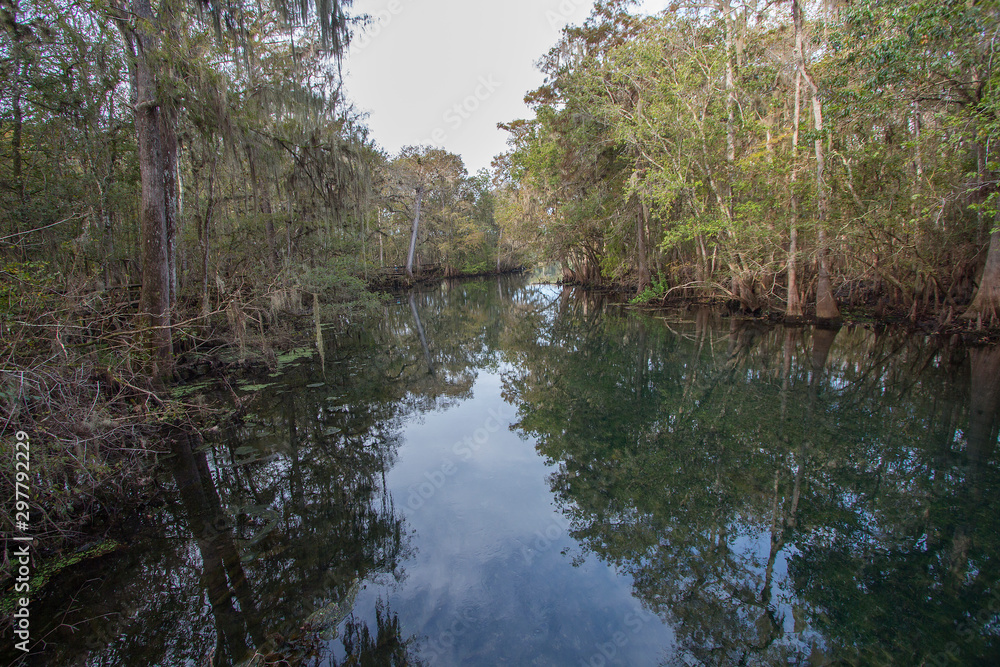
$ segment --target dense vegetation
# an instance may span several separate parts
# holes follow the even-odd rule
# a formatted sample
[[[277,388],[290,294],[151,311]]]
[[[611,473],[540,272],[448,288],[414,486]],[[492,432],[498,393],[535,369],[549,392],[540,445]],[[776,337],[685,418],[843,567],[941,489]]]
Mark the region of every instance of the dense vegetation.
[[[253,356],[270,363],[298,322],[347,324],[379,305],[369,288],[422,265],[447,276],[498,271],[534,262],[559,262],[569,281],[630,284],[642,302],[682,295],[724,296],[748,311],[771,309],[835,320],[844,301],[980,327],[1000,325],[1000,234],[997,230],[1000,74],[994,65],[997,3],[959,0],[748,3],[678,3],[654,18],[635,15],[628,0],[601,0],[584,26],[569,28],[540,64],[548,81],[528,96],[536,117],[508,123],[512,148],[488,171],[469,176],[460,155],[417,145],[390,156],[376,144],[342,88],[339,56],[365,19],[349,17],[350,0],[261,1],[145,0],[0,0],[0,383],[1,457],[10,457],[14,431],[33,434],[33,530],[45,546],[94,531],[88,523],[144,496],[152,454],[169,451],[163,436],[209,410],[168,394],[171,385],[211,371],[225,349],[233,361]],[[13,498],[11,479],[3,476],[0,491]]]
[[[585,283],[626,282],[636,286],[643,301],[696,291],[734,299],[745,309],[780,308],[793,317],[808,313],[832,320],[839,316],[837,300],[901,310],[913,317],[930,314],[996,324],[1000,313],[1000,235],[996,234],[1000,79],[994,63],[998,8],[995,2],[952,0],[824,2],[678,2],[655,18],[631,15],[628,0],[600,1],[585,26],[569,29],[541,63],[547,83],[527,96],[536,117],[508,124],[513,150],[498,160],[502,221],[512,227],[511,236],[540,244],[546,258],[563,263],[565,277]]]
[[[364,22],[344,14],[351,2],[266,2],[3,0],[0,4],[0,314],[1,392],[4,458],[14,441],[6,436],[20,430],[33,434],[33,532],[47,545],[80,535],[89,521],[145,495],[136,489],[148,481],[149,454],[166,451],[161,426],[186,424],[202,408],[169,396],[170,385],[217,368],[221,356],[236,362],[251,357],[271,363],[302,320],[347,324],[357,313],[379,305],[367,287],[380,284],[383,267],[403,266],[413,238],[416,265],[440,265],[439,274],[475,273],[521,263],[510,251],[500,258],[487,176],[469,176],[459,155],[415,146],[393,157],[377,146],[342,90],[339,59],[352,33]],[[414,235],[414,208],[421,197],[424,211]],[[13,481],[5,474],[0,485],[11,498]]]

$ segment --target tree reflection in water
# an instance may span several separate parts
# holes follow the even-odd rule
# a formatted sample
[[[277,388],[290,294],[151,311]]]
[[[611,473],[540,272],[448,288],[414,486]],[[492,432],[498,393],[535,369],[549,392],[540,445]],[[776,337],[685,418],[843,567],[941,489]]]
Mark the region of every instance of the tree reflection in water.
[[[635,595],[676,628],[678,646],[667,663],[680,665],[867,664],[999,664],[1000,513],[998,509],[997,418],[1000,395],[1000,348],[970,350],[941,342],[864,330],[788,329],[732,320],[727,336],[703,313],[659,321],[606,308],[598,297],[567,294],[546,313],[521,317],[512,347],[519,362],[505,376],[505,394],[519,409],[518,427],[556,467],[549,484],[572,524],[572,535],[588,550],[633,577]]]
[[[326,356],[334,371],[322,387],[323,367],[308,362],[288,371],[283,394],[265,395],[255,411],[221,442],[205,444],[197,435],[178,430],[173,433],[167,478],[162,479],[167,511],[149,514],[161,537],[144,538],[142,546],[105,559],[99,571],[78,571],[60,581],[60,594],[32,604],[35,617],[51,625],[38,627],[47,647],[31,657],[38,664],[247,664],[300,664],[339,650],[344,664],[369,664],[364,656],[392,656],[393,664],[415,664],[394,612],[384,607],[370,625],[350,617],[354,597],[364,580],[402,580],[408,551],[405,523],[384,485],[385,473],[395,459],[401,420],[414,406],[406,401],[411,381],[400,354],[385,347],[385,333],[363,332],[340,338]],[[464,391],[442,383],[434,389],[438,395]],[[404,341],[410,333],[402,324],[395,332]]]
[[[838,331],[723,320],[707,309],[654,317],[628,312],[587,293],[483,281],[451,284],[398,299],[378,325],[355,327],[350,335],[327,336],[324,363],[293,366],[223,441],[206,444],[177,432],[165,512],[151,512],[148,520],[161,536],[105,559],[101,569],[62,576],[57,591],[31,607],[48,648],[37,664],[236,664],[242,662],[413,665],[418,643],[384,600],[366,618],[351,615],[361,586],[387,593],[406,584],[410,529],[385,484],[408,422],[470,399],[480,370],[502,375],[504,399],[519,409],[515,427],[553,467],[547,482],[579,545],[624,574],[634,596],[673,627],[676,645],[665,648],[668,665],[842,664],[887,665],[1000,664],[1000,473],[997,458],[1000,348],[969,349],[955,343],[848,327]],[[552,641],[580,644],[579,628],[562,628]],[[537,601],[559,627],[560,600]],[[489,661],[485,647],[465,652]]]

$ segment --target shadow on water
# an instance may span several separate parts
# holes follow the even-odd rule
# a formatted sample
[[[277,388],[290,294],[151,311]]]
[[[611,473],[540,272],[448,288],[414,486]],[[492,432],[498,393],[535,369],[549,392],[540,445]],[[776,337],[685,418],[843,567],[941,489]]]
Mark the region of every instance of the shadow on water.
[[[33,607],[34,636],[46,644],[32,664],[131,665],[160,664],[416,664],[428,638],[407,593],[419,536],[388,479],[414,426],[471,401],[482,376],[489,376],[516,413],[511,427],[548,466],[540,488],[564,517],[576,554],[537,554],[529,563],[545,563],[546,575],[578,582],[589,558],[606,564],[630,594],[672,630],[657,656],[666,665],[1000,665],[1000,472],[1000,348],[977,348],[861,328],[788,328],[724,318],[706,308],[651,316],[636,314],[585,291],[492,280],[447,283],[388,303],[382,321],[335,337],[316,325],[321,360],[294,364],[254,403],[244,423],[216,443],[179,431],[163,477],[165,510],[149,516],[153,537],[62,576]],[[532,613],[554,610],[540,643],[585,650],[591,639],[558,618],[563,599],[587,600],[586,593],[537,601],[538,587],[522,593]],[[471,581],[467,589],[481,591],[483,609],[529,575],[512,570],[502,584]],[[503,520],[528,524],[540,511],[510,498]],[[460,511],[489,534],[488,515],[465,503]],[[494,649],[528,640],[490,629]],[[587,664],[627,664],[624,644],[619,655],[599,654]],[[495,665],[482,645],[453,652]],[[357,600],[378,593],[372,612],[360,613]],[[599,630],[600,599],[583,627]],[[418,581],[447,568],[427,560]],[[449,507],[446,487],[434,499]],[[470,630],[454,641],[486,636]]]

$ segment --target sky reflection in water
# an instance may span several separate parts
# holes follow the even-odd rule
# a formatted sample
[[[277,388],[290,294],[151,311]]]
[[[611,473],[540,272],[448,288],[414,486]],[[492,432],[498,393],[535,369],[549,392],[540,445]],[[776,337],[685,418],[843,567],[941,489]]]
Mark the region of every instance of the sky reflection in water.
[[[655,317],[626,312],[594,296],[510,279],[447,284],[388,304],[383,322],[340,337],[327,333],[324,368],[315,360],[294,365],[254,403],[247,422],[219,443],[192,443],[169,483],[190,491],[170,494],[157,538],[63,579],[35,611],[36,618],[105,621],[49,631],[48,664],[125,664],[236,663],[257,651],[319,657],[326,664],[347,664],[364,656],[383,664],[476,665],[703,665],[1000,663],[997,414],[1000,397],[1000,352],[860,328],[826,331],[723,319],[704,310]]]

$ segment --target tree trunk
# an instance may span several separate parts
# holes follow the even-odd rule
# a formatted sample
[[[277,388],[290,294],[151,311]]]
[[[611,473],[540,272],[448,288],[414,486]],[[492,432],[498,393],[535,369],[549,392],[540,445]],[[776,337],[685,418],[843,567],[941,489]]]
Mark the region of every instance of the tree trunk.
[[[141,184],[140,221],[143,251],[143,273],[140,300],[140,311],[144,314],[150,333],[147,339],[152,355],[150,372],[155,383],[161,380],[172,370],[172,348],[170,326],[169,248],[167,239],[164,177],[165,165],[161,135],[160,110],[155,71],[155,36],[141,29],[133,33],[135,48],[135,81],[136,101],[135,116]],[[133,0],[132,9],[135,15],[152,25],[153,15],[149,0]]]
[[[914,100],[912,104],[913,108],[913,124],[914,146],[914,166],[918,191],[921,187],[924,171],[921,146],[922,136],[922,114],[919,100]]]
[[[992,233],[986,264],[977,294],[972,304],[963,317],[984,322],[991,326],[1000,325],[1000,230]]]
[[[211,223],[214,210],[214,187],[217,161],[214,155],[209,178],[206,208],[200,231],[202,256],[202,301],[201,308],[203,317],[208,317],[211,310],[209,287],[210,247],[210,235]]]
[[[800,318],[803,314],[798,284],[797,260],[798,254],[798,213],[799,205],[797,189],[798,167],[798,153],[801,107],[801,73],[796,70],[792,142],[792,167],[790,177],[790,238],[787,262],[787,276],[788,280],[787,293],[786,318]]]
[[[413,224],[406,268],[407,275],[411,278],[413,277],[413,265],[418,235],[423,191],[422,185],[416,188],[416,207],[414,220]]]
[[[11,6],[11,20],[14,24],[13,29],[14,44],[12,49],[15,61],[15,75],[12,83],[13,91],[12,109],[14,120],[12,131],[11,142],[13,174],[13,183],[16,191],[19,210],[16,214],[9,216],[12,223],[11,233],[18,248],[23,248],[20,233],[20,219],[24,212],[26,201],[26,184],[23,174],[23,116],[22,99],[24,83],[27,79],[29,65],[17,33],[17,3]]]
[[[821,137],[823,130],[822,105],[815,82],[810,84],[813,91],[813,105],[816,131],[818,136],[815,142],[818,227],[817,236],[818,271],[816,316],[824,320],[839,320],[840,311],[833,293],[829,269],[829,258],[826,228],[829,207],[827,186],[825,180],[825,158],[823,144]]]
[[[736,101],[735,78],[733,64],[734,28],[732,14],[731,0],[719,0],[719,10],[723,13],[725,24],[725,41],[726,71],[725,86],[726,96],[725,100],[726,116],[726,167],[721,186],[715,185],[713,179],[709,176],[709,184],[728,224],[727,230],[731,235],[734,231],[732,224],[734,216],[732,179],[735,172],[735,105]]]
[[[832,285],[829,272],[829,264],[826,233],[821,219],[817,237],[818,271],[816,313],[817,319],[835,321],[840,319],[841,315],[835,297],[833,296]]]
[[[499,274],[501,270],[501,254],[502,232],[502,227],[500,227],[498,232],[497,253],[497,257],[496,270]]]
[[[648,207],[642,195],[637,195],[638,205],[636,224],[636,247],[638,278],[637,293],[641,294],[651,283],[646,246],[646,231],[648,216]],[[635,113],[638,122],[642,122],[644,106],[644,100],[641,89],[639,89]],[[637,146],[634,152],[634,159],[638,160],[639,151]],[[638,173],[634,173],[633,178],[638,180]]]
[[[731,0],[722,0],[721,5],[725,20],[726,78],[725,82],[726,94],[726,126],[727,166],[731,170],[727,177],[727,191],[731,196],[731,188],[732,171],[735,161],[735,109],[736,101],[734,61],[734,24]]]
[[[172,308],[176,305],[178,288],[177,253],[177,245],[179,218],[178,141],[176,130],[176,112],[169,104],[160,108],[160,123],[163,154],[164,210],[168,268],[168,305]]]
[[[646,243],[646,230],[647,206],[644,200],[640,196],[639,206],[639,210],[636,221],[637,250],[638,266],[638,293],[642,293],[651,283],[651,278],[648,266]]]
[[[810,89],[814,114],[814,123],[817,136],[815,141],[817,204],[817,244],[818,276],[816,310],[816,316],[823,320],[839,320],[840,312],[833,294],[829,271],[829,266],[825,225],[828,214],[828,194],[825,179],[825,157],[822,139],[823,128],[822,103],[818,86],[805,66],[804,49],[803,20],[801,8],[798,0],[792,0],[792,14],[795,37],[795,55],[797,70]]]
[[[13,103],[14,123],[11,142],[12,146],[13,166],[13,178],[19,203],[23,209],[25,191],[23,179],[22,152],[23,110],[22,112],[20,82],[17,82]],[[19,215],[11,216],[14,226],[12,232],[17,235],[20,231],[18,224]]]

